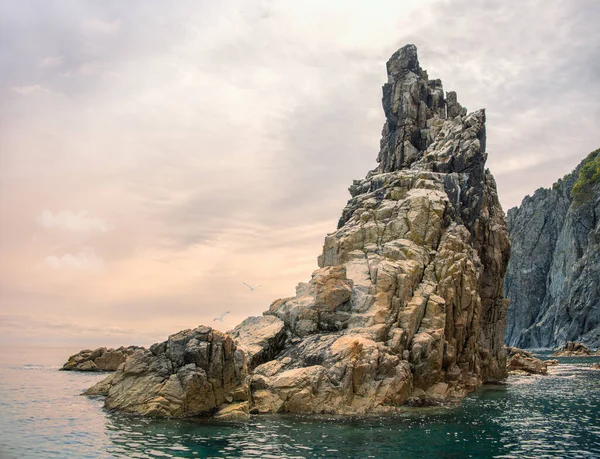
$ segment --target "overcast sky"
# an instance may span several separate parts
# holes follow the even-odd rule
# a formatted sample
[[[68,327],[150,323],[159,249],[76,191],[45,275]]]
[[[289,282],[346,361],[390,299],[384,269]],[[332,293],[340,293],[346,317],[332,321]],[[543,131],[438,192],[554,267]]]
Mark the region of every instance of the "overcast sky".
[[[219,328],[227,331],[249,315],[261,314],[275,298],[293,295],[296,283],[310,279],[326,233],[333,231],[348,196],[347,187],[375,166],[382,124],[381,87],[386,80],[385,62],[395,50],[407,43],[417,44],[421,66],[434,78],[442,79],[446,91],[456,90],[461,103],[469,109],[487,108],[488,165],[495,176],[505,211],[539,187],[546,187],[571,170],[590,150],[600,147],[600,2],[596,0],[530,0],[505,2],[478,0],[422,1],[176,1],[0,0],[0,341],[86,345],[151,344],[180,329],[214,323],[212,318],[231,311]],[[261,287],[252,292],[242,282]]]

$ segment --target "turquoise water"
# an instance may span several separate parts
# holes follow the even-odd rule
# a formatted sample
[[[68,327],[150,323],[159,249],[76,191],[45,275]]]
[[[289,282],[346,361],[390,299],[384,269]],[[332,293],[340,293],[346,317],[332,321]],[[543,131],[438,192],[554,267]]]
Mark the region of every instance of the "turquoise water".
[[[103,376],[57,371],[60,365],[77,349],[40,348],[0,349],[0,459],[39,458],[200,458],[211,457],[280,458],[493,458],[600,458],[600,371],[588,369],[591,362],[600,362],[600,357],[582,358],[563,358],[553,374],[545,377],[511,378],[506,386],[487,386],[469,397],[457,408],[414,410],[399,416],[355,419],[329,417],[257,416],[246,423],[226,423],[145,419],[104,412],[101,400],[79,396],[81,392]]]

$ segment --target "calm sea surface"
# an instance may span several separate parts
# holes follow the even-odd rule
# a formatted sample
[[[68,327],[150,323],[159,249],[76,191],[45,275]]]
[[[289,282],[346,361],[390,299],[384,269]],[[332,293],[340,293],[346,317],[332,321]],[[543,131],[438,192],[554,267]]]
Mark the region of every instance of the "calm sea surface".
[[[186,421],[145,419],[110,413],[103,410],[101,400],[79,396],[81,392],[104,376],[57,371],[59,367],[76,349],[54,348],[5,348],[0,348],[0,459],[40,458],[204,458],[208,457],[287,458],[554,458],[600,458],[600,371],[588,369],[591,362],[600,362],[600,357],[559,359],[561,363],[550,376],[513,378],[504,386],[487,386],[469,397],[458,408],[423,409],[392,417],[353,419],[329,417],[314,418],[294,416],[256,416],[246,423],[218,423],[214,421]]]

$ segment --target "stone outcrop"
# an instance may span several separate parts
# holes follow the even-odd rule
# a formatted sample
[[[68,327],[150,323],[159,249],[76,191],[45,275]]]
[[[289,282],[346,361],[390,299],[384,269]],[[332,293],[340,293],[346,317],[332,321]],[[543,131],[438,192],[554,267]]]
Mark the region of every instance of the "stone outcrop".
[[[565,345],[567,341],[578,341],[592,347],[600,347],[600,289],[597,282],[600,277],[600,182],[600,149],[589,155],[573,172],[555,183],[551,189],[538,189],[533,196],[527,196],[519,206],[508,211],[508,226],[511,242],[511,257],[505,280],[505,295],[510,300],[505,340],[508,345],[529,348],[553,348]],[[592,171],[597,168],[597,177]]]
[[[136,346],[131,346],[127,347],[120,347],[116,349],[103,347],[93,350],[87,349],[83,350],[76,354],[72,355],[60,370],[67,371],[87,371],[91,372],[112,371],[116,371],[121,364],[138,350],[143,350],[144,348]]]
[[[182,331],[169,337],[167,341],[152,345],[149,350],[138,351],[131,357],[113,374],[86,391],[86,395],[106,395],[105,407],[137,414],[176,417],[184,417],[216,412],[225,405],[237,401],[248,401],[248,392],[246,382],[247,370],[244,352],[238,350],[230,336],[206,326],[200,326],[195,329]]]
[[[548,371],[547,367],[548,363],[532,356],[527,356],[520,353],[516,353],[508,359],[507,368],[510,374],[535,374],[546,375]]]
[[[503,346],[506,352],[507,359],[510,360],[510,358],[517,354],[520,354],[527,357],[534,357],[533,353],[519,348],[507,346]]]
[[[505,346],[505,350],[507,355],[507,369],[510,375],[526,375],[535,374],[546,375],[548,371],[547,366],[554,366],[558,364],[558,360],[542,360],[538,358],[531,352],[518,348]]]
[[[509,244],[503,211],[498,201],[494,179],[486,169],[485,112],[481,110],[468,114],[452,92],[445,96],[440,80],[430,80],[418,61],[416,47],[409,44],[394,54],[387,64],[388,80],[383,89],[383,105],[386,117],[378,160],[379,166],[350,187],[351,198],[343,211],[336,231],[326,236],[317,269],[308,282],[299,284],[294,297],[276,300],[262,318],[249,318],[227,336],[213,332],[224,350],[218,366],[198,359],[198,345],[190,346],[187,331],[175,359],[169,352],[169,341],[137,355],[120,368],[109,385],[106,407],[142,413],[182,416],[219,409],[223,414],[244,412],[246,405],[231,408],[226,404],[237,401],[233,393],[248,393],[248,413],[290,412],[355,414],[390,411],[407,402],[418,405],[462,397],[486,381],[497,381],[507,375],[503,341],[507,304],[503,296],[503,281],[509,254]],[[220,385],[216,402],[205,394],[215,386],[202,383],[187,384],[187,372],[221,374],[229,364],[227,384]],[[197,402],[175,403],[185,397],[202,398]],[[210,381],[210,377],[197,377],[193,381]]]
[[[594,355],[593,351],[584,345],[580,343],[570,341],[562,348],[553,353],[553,356],[567,357],[580,356],[589,356]]]

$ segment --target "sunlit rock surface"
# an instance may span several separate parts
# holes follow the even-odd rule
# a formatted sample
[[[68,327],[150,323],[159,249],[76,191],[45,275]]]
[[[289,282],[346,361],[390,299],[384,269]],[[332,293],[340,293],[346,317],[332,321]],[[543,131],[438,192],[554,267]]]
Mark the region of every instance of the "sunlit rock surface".
[[[236,401],[244,401],[248,399],[246,380],[247,372],[244,353],[238,349],[230,336],[209,327],[200,326],[193,330],[185,330],[169,337],[167,341],[152,345],[149,350],[138,351],[121,366],[115,374],[111,375],[87,391],[86,395],[106,395],[105,408],[145,415],[184,417],[216,412],[222,405]]]
[[[507,305],[503,295],[504,275],[509,255],[509,244],[503,212],[498,201],[494,179],[485,168],[485,112],[481,110],[468,114],[452,92],[445,95],[440,80],[430,80],[419,64],[415,45],[408,45],[397,51],[387,63],[388,80],[383,89],[383,105],[386,117],[378,158],[379,166],[350,187],[351,198],[342,213],[337,230],[326,237],[316,270],[309,281],[298,285],[295,297],[276,300],[262,318],[248,318],[228,336],[212,331],[212,338],[196,339],[200,343],[220,343],[219,360],[199,359],[200,345],[191,346],[187,334],[174,359],[169,341],[137,355],[118,370],[108,389],[106,407],[147,414],[183,416],[217,411],[227,415],[227,404],[247,393],[249,413],[328,413],[355,414],[391,411],[410,400],[415,404],[460,398],[484,382],[502,379],[507,375],[503,342]],[[233,416],[243,417],[246,405],[242,405]]]
[[[69,357],[68,361],[64,364],[61,370],[66,371],[114,371],[130,356],[135,352],[143,348],[136,346],[130,346],[128,347],[120,347],[116,349],[102,347],[94,350],[88,349],[83,350]]]

